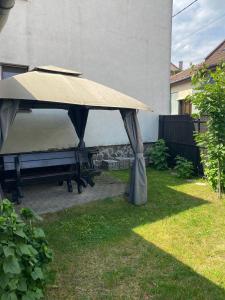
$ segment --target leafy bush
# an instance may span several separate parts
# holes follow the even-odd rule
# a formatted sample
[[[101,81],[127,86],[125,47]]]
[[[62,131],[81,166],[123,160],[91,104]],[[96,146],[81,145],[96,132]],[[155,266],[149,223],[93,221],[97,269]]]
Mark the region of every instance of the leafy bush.
[[[167,161],[167,157],[170,155],[167,153],[168,147],[166,147],[165,142],[163,139],[159,139],[152,147],[149,151],[149,155],[151,162],[156,169],[159,170],[164,170],[168,168]]]
[[[42,229],[34,226],[34,220],[41,219],[29,209],[22,209],[19,216],[15,211],[11,202],[7,200],[3,200],[0,204],[0,294],[1,300],[32,300],[41,299],[43,296],[43,290],[46,285],[49,273],[47,266],[52,260],[52,252],[49,250],[45,235]]]
[[[198,110],[199,117],[207,117],[207,132],[196,134],[196,139],[198,146],[202,147],[201,157],[204,168],[204,172],[209,182],[214,189],[218,191],[219,198],[221,198],[222,194],[225,190],[225,87],[225,62],[215,68],[217,69],[211,69],[206,66],[200,68],[193,69],[192,83],[195,92],[190,96],[188,96],[188,100],[192,102]]]
[[[183,178],[191,178],[193,174],[194,171],[192,162],[189,161],[183,157],[179,156],[177,156],[176,159],[176,164],[175,169],[177,172],[178,177]]]
[[[225,191],[225,144],[224,146],[220,145],[217,145],[217,147],[207,145],[207,151],[205,148],[205,142],[202,142],[202,138],[204,138],[204,133],[202,134],[197,136],[196,139],[199,145],[204,145],[204,147],[201,152],[201,159],[204,169],[204,173],[208,181],[212,187],[215,191],[219,189],[219,183],[220,185],[221,192]],[[223,154],[223,157],[219,161],[217,157],[220,155],[222,157]]]

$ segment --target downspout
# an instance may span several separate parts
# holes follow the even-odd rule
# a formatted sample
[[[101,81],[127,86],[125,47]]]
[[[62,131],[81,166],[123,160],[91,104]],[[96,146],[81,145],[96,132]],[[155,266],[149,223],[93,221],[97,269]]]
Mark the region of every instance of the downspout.
[[[6,22],[10,11],[13,7],[15,3],[15,0],[0,0],[0,32],[4,26]]]

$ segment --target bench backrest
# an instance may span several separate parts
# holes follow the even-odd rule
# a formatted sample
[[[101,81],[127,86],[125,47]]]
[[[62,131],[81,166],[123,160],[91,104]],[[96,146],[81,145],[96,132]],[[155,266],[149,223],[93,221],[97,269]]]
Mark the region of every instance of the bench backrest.
[[[78,162],[88,162],[88,151],[76,151],[71,150],[67,151],[45,152],[28,153],[22,154],[3,155],[4,171],[11,171],[16,169],[16,165],[15,162],[17,158],[20,163],[20,168],[23,169],[39,168],[46,167],[57,166],[68,165],[72,165]]]

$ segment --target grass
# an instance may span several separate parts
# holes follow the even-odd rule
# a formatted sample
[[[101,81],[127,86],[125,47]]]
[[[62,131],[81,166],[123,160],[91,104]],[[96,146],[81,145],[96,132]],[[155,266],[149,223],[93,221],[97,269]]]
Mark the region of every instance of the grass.
[[[147,172],[148,176],[148,205],[141,207],[136,207],[127,203],[122,197],[112,198],[76,207],[54,214],[45,216],[44,226],[51,246],[54,250],[55,256],[53,267],[57,273],[55,286],[48,289],[46,299],[145,299],[157,299],[174,300],[179,299],[220,300],[225,299],[225,208],[224,201],[219,201],[216,196],[206,184],[200,180],[189,182],[177,178],[168,171],[160,172],[149,169]],[[124,181],[128,180],[128,171],[115,171],[110,174]]]

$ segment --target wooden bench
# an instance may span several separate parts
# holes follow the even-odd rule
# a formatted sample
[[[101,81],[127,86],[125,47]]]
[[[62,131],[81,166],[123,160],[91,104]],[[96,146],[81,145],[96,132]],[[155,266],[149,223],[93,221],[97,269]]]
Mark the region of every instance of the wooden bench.
[[[94,186],[93,176],[100,174],[100,170],[95,168],[93,162],[93,155],[97,153],[96,149],[92,150],[92,151],[72,149],[73,150],[68,150],[45,152],[22,153],[18,154],[0,155],[1,163],[1,181],[3,190],[11,193],[13,201],[20,203],[23,196],[22,191],[22,186],[33,183],[48,182],[58,182],[61,186],[66,180],[68,192],[73,192],[72,181],[74,180],[77,184],[78,193],[81,193],[84,187],[88,185]]]

